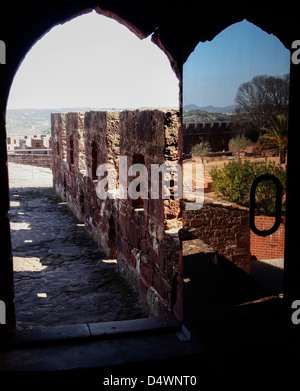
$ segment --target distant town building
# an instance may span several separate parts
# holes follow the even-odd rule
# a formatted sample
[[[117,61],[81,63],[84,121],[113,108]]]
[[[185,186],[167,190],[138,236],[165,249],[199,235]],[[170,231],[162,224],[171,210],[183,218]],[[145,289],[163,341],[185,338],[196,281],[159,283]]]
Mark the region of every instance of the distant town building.
[[[19,136],[11,136],[7,137],[7,150],[9,151],[13,151],[27,149],[51,149],[51,136],[42,134],[43,135],[37,135],[29,136],[25,135]]]
[[[7,137],[7,141],[8,161],[13,163],[24,164],[50,168],[52,163],[52,157],[51,136],[42,134],[43,135],[37,135],[29,136],[25,135],[21,136],[11,136]]]

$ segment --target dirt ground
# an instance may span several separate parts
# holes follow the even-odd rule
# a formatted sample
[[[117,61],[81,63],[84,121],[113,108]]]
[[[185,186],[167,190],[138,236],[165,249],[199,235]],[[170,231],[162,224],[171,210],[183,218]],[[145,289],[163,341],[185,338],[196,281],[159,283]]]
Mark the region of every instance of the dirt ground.
[[[232,157],[217,157],[215,158],[210,158],[204,159],[204,161],[205,175],[210,174],[210,172],[214,167],[221,168],[227,163],[235,159]],[[241,160],[248,160],[252,162],[262,162],[266,160],[270,161],[274,161],[275,163],[279,164],[279,157],[252,156],[248,156],[246,157],[241,157]],[[196,158],[192,160],[191,159],[185,160],[183,165],[195,163],[193,162],[201,163],[201,159],[200,158]]]

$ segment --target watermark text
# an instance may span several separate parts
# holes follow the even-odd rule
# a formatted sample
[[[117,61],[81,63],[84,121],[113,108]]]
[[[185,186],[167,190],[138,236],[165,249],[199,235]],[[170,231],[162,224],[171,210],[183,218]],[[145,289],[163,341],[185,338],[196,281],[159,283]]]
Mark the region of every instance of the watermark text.
[[[0,300],[0,324],[6,324],[6,306],[4,302],[5,301]]]
[[[300,324],[300,300],[294,300],[291,307],[292,309],[296,309],[292,314],[292,315],[291,319],[293,324],[296,325]]]
[[[135,377],[117,377],[112,375],[104,378],[102,382],[103,386],[114,386],[128,387],[133,389],[137,386],[149,386],[154,386],[154,388],[158,386],[164,386],[162,387],[169,386],[184,386],[182,387],[191,386],[197,386],[197,380],[196,376],[189,376],[185,375],[175,376],[167,376],[163,375],[155,376],[149,375],[145,377],[141,378]]]
[[[184,169],[185,172],[183,177],[181,164],[174,163],[151,164],[149,172],[147,167],[143,164],[137,163],[128,167],[127,156],[119,156],[119,170],[117,172],[113,164],[107,163],[98,166],[96,173],[98,180],[96,189],[97,197],[103,200],[107,198],[114,199],[118,198],[123,199],[131,198],[132,200],[143,199],[161,199],[165,200],[172,199],[192,199],[194,200],[186,203],[186,210],[197,210],[202,208],[204,201],[204,165],[199,163],[188,164]],[[117,181],[119,184],[117,188]]]
[[[298,65],[300,62],[300,40],[296,40],[292,42],[291,48],[296,50],[292,52],[291,60],[294,65]]]
[[[0,40],[0,64],[6,64],[6,46],[4,41]]]

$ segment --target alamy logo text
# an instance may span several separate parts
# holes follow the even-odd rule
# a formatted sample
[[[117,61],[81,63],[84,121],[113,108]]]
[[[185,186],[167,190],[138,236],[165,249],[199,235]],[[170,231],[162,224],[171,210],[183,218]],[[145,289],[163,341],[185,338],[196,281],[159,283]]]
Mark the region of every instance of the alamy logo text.
[[[128,169],[127,156],[119,156],[119,172],[117,172],[113,164],[108,163],[98,166],[96,173],[98,180],[96,192],[99,199],[104,199],[109,198],[113,199],[117,198],[124,199],[130,198],[134,200],[141,199],[182,199],[183,197],[196,199],[195,201],[186,203],[186,210],[197,210],[202,208],[204,200],[204,165],[195,163],[184,166],[184,179],[183,177],[181,164],[166,163],[160,164],[151,164],[150,170],[143,164],[138,163],[131,165]],[[119,185],[117,189],[117,178],[119,178]]]

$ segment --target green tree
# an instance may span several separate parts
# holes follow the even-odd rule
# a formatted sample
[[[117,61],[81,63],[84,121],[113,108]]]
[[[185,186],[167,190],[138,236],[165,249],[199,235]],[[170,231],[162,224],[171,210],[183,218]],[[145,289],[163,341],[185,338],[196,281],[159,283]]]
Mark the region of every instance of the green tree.
[[[237,153],[238,157],[239,159],[240,157],[240,152],[246,149],[247,145],[249,144],[250,140],[243,135],[238,135],[234,137],[229,141],[229,145],[230,149]]]
[[[211,148],[209,142],[207,141],[200,140],[199,143],[193,146],[193,158],[194,156],[198,157],[202,157],[201,158],[203,164],[203,160],[205,156],[206,158],[211,151]]]
[[[271,117],[268,124],[268,127],[263,127],[262,130],[266,132],[259,138],[261,145],[273,146],[279,148],[280,160],[282,164],[286,162],[286,158],[288,139],[288,117],[284,114],[280,114]]]
[[[286,171],[274,162],[270,161],[252,163],[247,160],[233,160],[226,164],[225,164],[223,168],[213,168],[210,173],[213,180],[212,187],[213,191],[224,199],[242,206],[249,207],[251,182],[258,176],[267,173],[275,175],[281,182],[284,194],[286,190]],[[256,213],[259,214],[272,216],[274,214],[275,208],[276,189],[272,181],[263,181],[257,186],[256,193]]]

